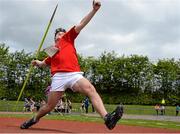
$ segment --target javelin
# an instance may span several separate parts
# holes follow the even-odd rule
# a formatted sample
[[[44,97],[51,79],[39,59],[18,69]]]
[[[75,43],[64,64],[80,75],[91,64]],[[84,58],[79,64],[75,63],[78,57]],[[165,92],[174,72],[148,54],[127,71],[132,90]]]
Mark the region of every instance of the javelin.
[[[38,59],[39,55],[39,53],[43,44],[45,39],[50,27],[56,12],[58,5],[59,4],[57,4],[54,10],[50,20],[47,27],[43,37],[40,44],[39,45],[36,55],[36,59]],[[26,85],[31,73],[33,68],[32,64],[31,63],[29,71],[24,82],[21,90],[17,100],[16,103],[16,107],[19,100],[20,99]]]

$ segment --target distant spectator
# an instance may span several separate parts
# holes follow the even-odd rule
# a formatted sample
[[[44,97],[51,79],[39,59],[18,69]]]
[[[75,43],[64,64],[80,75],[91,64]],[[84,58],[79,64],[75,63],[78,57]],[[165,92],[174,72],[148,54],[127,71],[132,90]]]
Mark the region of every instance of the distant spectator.
[[[55,112],[60,112],[61,113],[65,112],[65,107],[64,103],[62,99],[60,99],[55,107],[54,111],[55,109]]]
[[[71,113],[72,109],[72,104],[70,100],[70,99],[67,100],[68,106],[68,112]]]
[[[83,111],[84,113],[85,108],[84,104],[85,106],[84,101],[84,99],[81,103],[81,108],[80,108],[82,113]]]
[[[165,115],[165,106],[163,105],[160,106],[161,115]]]
[[[178,104],[176,107],[176,116],[178,116],[180,110],[180,106]]]
[[[27,97],[26,99],[25,97],[24,102],[23,112],[29,112],[30,110],[30,103]]]
[[[35,106],[35,102],[32,97],[31,97],[29,101],[30,101],[30,110],[31,112],[35,112],[36,111]]]
[[[160,109],[160,108],[159,104],[156,104],[154,108],[156,112],[157,116],[159,113],[158,113]]]
[[[89,103],[89,99],[90,98],[86,97],[84,103],[85,108],[86,112],[86,115],[88,113]]]

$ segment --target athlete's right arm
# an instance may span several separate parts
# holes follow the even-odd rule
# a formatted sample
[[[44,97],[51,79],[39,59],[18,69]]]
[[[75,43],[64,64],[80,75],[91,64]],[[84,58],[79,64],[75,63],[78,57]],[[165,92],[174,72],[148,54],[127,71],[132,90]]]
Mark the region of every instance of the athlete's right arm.
[[[77,33],[81,33],[80,32],[90,21],[96,13],[100,8],[101,6],[101,2],[97,0],[93,0],[93,8],[80,22],[80,23],[75,26],[75,30]]]
[[[42,67],[48,66],[47,65],[44,60],[42,61],[36,60],[34,60],[31,62],[33,66]]]

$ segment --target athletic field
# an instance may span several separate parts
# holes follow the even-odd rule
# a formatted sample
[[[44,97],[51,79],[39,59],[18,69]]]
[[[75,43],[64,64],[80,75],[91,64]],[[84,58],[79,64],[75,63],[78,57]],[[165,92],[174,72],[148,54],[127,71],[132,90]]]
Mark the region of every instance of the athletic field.
[[[1,112],[0,115],[0,133],[180,133],[180,122],[176,121],[172,122],[170,121],[156,120],[152,120],[150,121],[146,119],[147,120],[135,119],[129,119],[133,117],[133,115],[124,115],[122,120],[119,121],[116,127],[112,130],[108,130],[101,120],[96,114],[94,115],[89,114],[87,115],[58,115],[60,114],[52,115],[48,115],[44,118],[37,124],[26,130],[22,130],[19,128],[20,124],[21,124],[32,116],[32,114],[30,113],[15,113]],[[139,116],[134,116],[134,118],[146,118],[150,116],[145,116],[137,117]]]

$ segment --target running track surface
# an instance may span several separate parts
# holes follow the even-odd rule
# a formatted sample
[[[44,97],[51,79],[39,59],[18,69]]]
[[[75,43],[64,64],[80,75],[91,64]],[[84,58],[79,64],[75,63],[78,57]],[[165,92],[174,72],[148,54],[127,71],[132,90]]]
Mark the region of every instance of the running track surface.
[[[71,121],[53,120],[41,119],[41,121],[29,129],[23,130],[19,128],[20,124],[21,124],[28,119],[22,118],[7,118],[4,117],[0,118],[0,133],[180,133],[180,130],[173,130],[158,128],[149,128],[137,126],[118,125],[112,130],[108,130],[104,124],[102,123],[82,122],[75,121]]]

